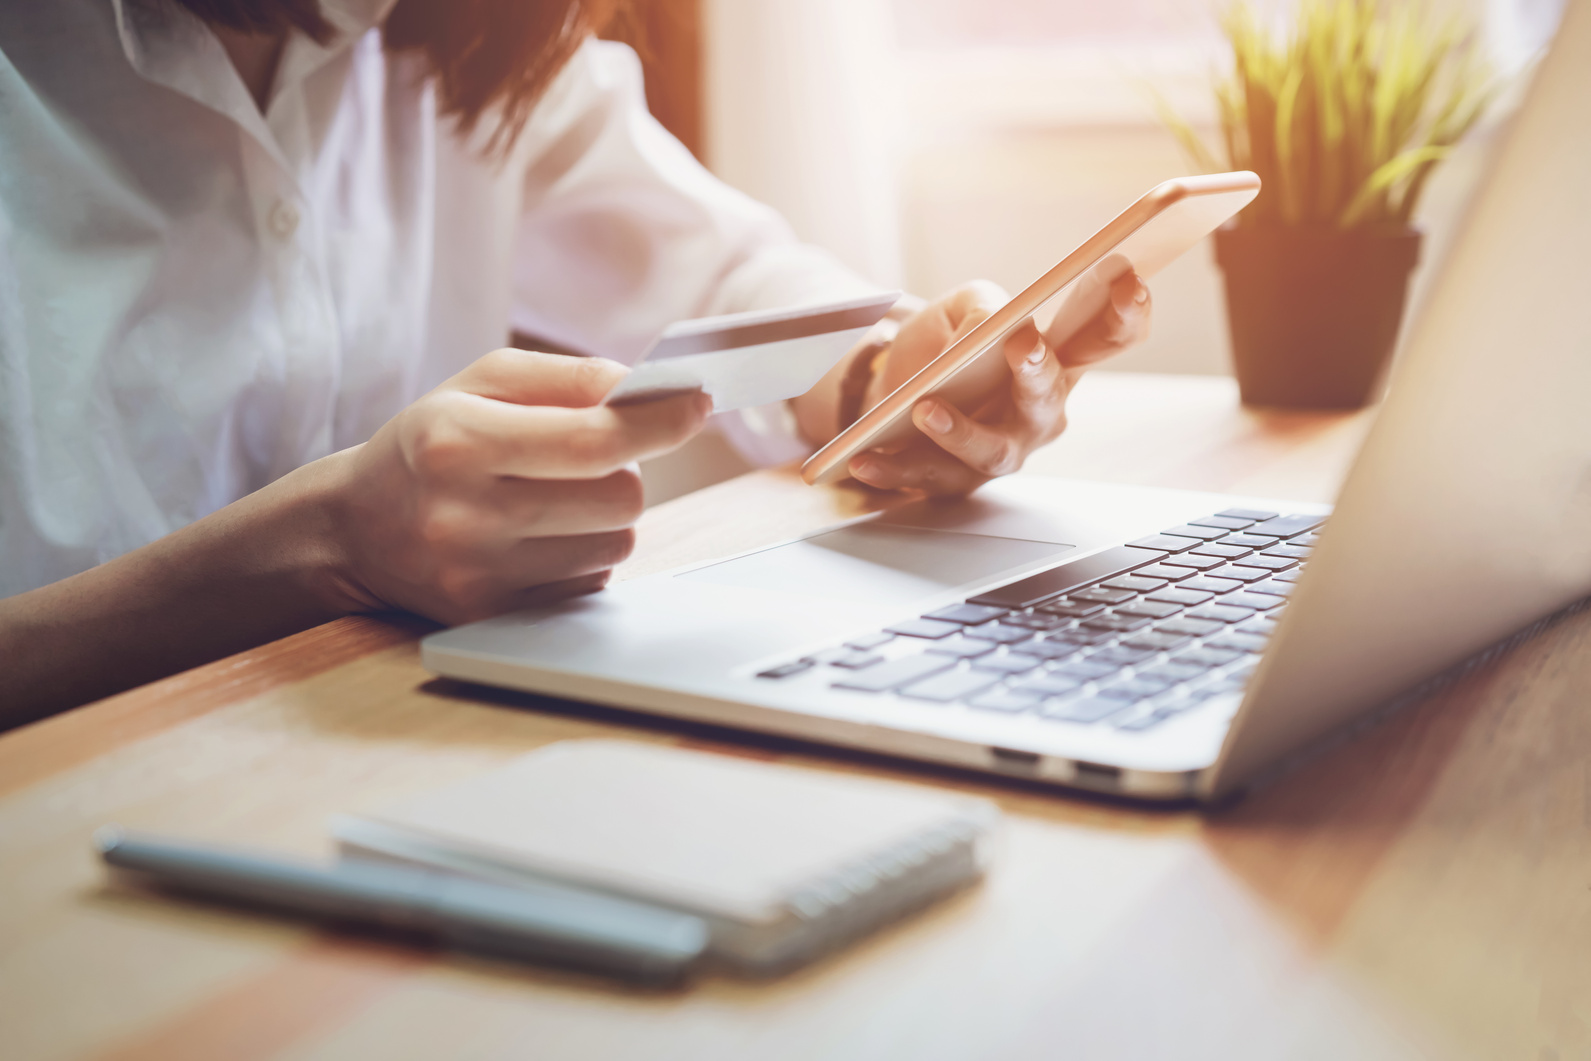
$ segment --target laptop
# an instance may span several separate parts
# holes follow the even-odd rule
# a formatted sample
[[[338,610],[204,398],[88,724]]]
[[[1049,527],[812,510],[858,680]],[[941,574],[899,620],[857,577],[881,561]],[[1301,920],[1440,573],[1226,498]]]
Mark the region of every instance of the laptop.
[[[1587,248],[1591,248],[1591,128],[1580,113],[1591,87],[1591,4],[1571,6],[1395,366],[1387,398],[1334,507],[1017,475],[998,480],[958,503],[921,502],[740,555],[624,582],[598,594],[440,632],[423,642],[423,665],[447,677],[1151,800],[1223,799],[1461,662],[1591,593],[1591,309],[1586,304]]]

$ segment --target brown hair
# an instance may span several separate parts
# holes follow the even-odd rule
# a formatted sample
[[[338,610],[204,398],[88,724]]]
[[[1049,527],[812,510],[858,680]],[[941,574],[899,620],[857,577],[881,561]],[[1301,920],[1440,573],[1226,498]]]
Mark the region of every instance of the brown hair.
[[[603,29],[621,5],[620,0],[397,0],[383,26],[384,49],[390,54],[418,53],[438,86],[443,112],[456,118],[464,131],[471,131],[488,110],[499,107],[499,123],[489,140],[489,152],[508,148],[528,118],[538,97],[587,36]],[[175,0],[201,20],[249,33],[276,33],[295,29],[323,43],[335,30],[322,13],[319,0]]]

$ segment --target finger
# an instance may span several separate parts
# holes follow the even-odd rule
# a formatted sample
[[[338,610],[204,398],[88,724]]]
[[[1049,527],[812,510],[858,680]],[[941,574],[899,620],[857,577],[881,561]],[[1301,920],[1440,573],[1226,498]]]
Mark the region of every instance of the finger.
[[[918,402],[911,413],[913,421],[928,439],[981,475],[988,477],[1004,475],[1017,471],[1025,458],[1027,446],[1020,429],[1011,424],[991,425],[977,422],[936,397]]]
[[[669,452],[694,436],[706,422],[712,402],[705,394],[693,393],[622,407],[559,408],[523,406],[459,392],[438,397],[447,407],[411,430],[414,437],[404,439],[412,461],[439,475],[470,471],[532,479],[594,479],[604,477],[631,463]]]
[[[556,596],[560,589],[540,589],[562,583],[592,584],[629,556],[636,538],[633,528],[599,534],[530,539],[504,548],[489,548],[461,555],[437,573],[433,586],[424,591],[419,611],[453,625],[525,606],[526,599],[541,591]]]
[[[602,533],[526,539],[505,551],[501,560],[501,577],[506,584],[527,588],[612,569],[627,558],[633,550],[636,536],[633,528],[621,529]]]
[[[1056,352],[1061,364],[1068,366],[1086,365],[1105,359],[1146,338],[1149,331],[1152,303],[1148,286],[1135,274],[1129,272],[1111,284],[1108,304],[1091,321]]]
[[[848,469],[853,477],[866,485],[885,490],[914,489],[937,495],[959,495],[969,493],[987,481],[987,476],[981,475],[961,461],[934,446],[925,443],[894,454],[870,451],[853,458]]]
[[[604,589],[611,577],[611,570],[604,570],[577,577],[540,585],[521,591],[515,604],[515,609],[538,606],[593,593]]]
[[[1061,364],[1050,352],[1037,327],[1030,319],[1016,329],[1006,341],[1004,351],[1013,378],[1012,395],[1016,413],[1040,435],[1059,416],[1064,407],[1066,387]]]
[[[483,356],[441,386],[501,401],[525,405],[585,407],[596,405],[629,371],[625,366],[604,358],[563,355],[503,348]]]
[[[516,587],[497,582],[489,592],[459,600],[439,602],[426,610],[431,617],[451,625],[458,625],[596,592],[604,588],[611,577],[611,570],[601,570],[587,574],[526,587]]]
[[[644,495],[639,471],[628,466],[599,479],[538,480],[504,477],[494,480],[480,506],[495,516],[496,532],[515,539],[591,534],[632,527],[644,509]]]

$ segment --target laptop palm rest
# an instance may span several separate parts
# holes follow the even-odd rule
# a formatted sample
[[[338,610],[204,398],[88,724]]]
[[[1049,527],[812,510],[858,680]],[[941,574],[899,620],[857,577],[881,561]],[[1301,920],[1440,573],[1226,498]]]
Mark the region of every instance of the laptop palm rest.
[[[677,578],[729,586],[882,605],[909,606],[912,602],[965,584],[982,581],[1073,550],[1069,544],[870,522],[844,527],[684,573]]]

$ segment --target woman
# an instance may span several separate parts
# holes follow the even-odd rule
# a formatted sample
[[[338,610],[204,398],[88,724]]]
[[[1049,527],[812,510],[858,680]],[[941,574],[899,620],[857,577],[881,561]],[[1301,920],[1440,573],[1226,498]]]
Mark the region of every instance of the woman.
[[[600,587],[630,549],[642,499],[634,462],[675,449],[705,425],[708,404],[698,395],[612,410],[595,404],[661,326],[678,319],[858,294],[869,286],[815,249],[798,244],[775,214],[717,182],[646,115],[637,62],[625,47],[593,40],[612,0],[60,0],[0,6],[0,598],[0,724],[14,724],[350,612],[402,608],[451,624]],[[1053,351],[1029,324],[1006,345],[1014,380],[1009,397],[977,418],[928,400],[913,412],[924,439],[904,452],[858,457],[851,474],[875,488],[963,492],[1010,470],[1064,427],[1063,399],[1079,368],[1138,338],[1148,326],[1147,289],[1127,276],[1089,329]],[[718,424],[746,455],[768,464],[810,451],[1004,301],[992,284],[970,284],[932,303],[897,306],[884,354],[860,348],[803,397]],[[497,350],[513,329],[598,358]]]

